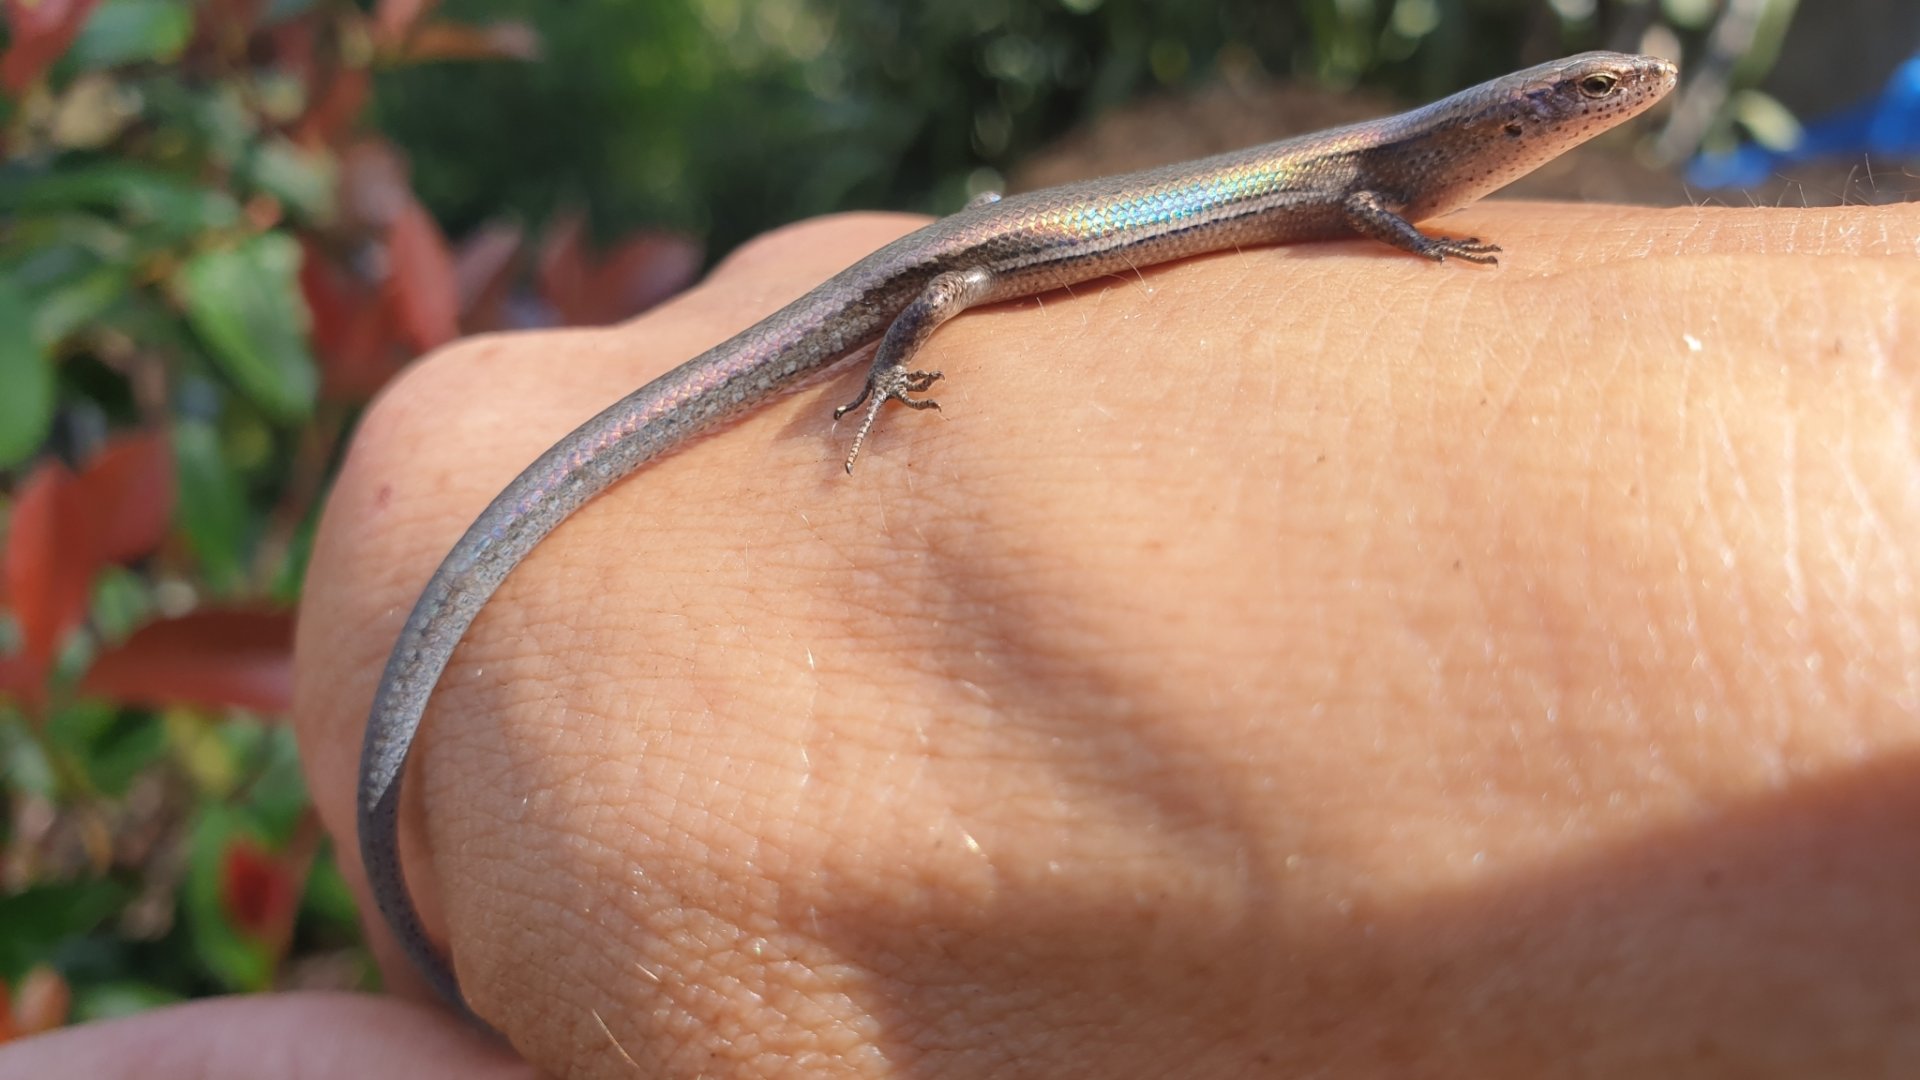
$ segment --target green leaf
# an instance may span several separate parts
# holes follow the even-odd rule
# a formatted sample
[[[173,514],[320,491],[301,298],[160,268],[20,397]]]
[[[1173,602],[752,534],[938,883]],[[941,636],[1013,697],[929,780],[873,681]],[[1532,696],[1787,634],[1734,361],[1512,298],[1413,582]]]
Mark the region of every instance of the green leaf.
[[[286,139],[275,139],[258,145],[247,160],[247,174],[253,185],[275,197],[292,210],[310,220],[325,220],[333,214],[336,174],[331,157],[323,153],[306,151]]]
[[[39,295],[32,322],[32,329],[37,340],[50,346],[59,343],[84,327],[97,324],[101,317],[116,307],[132,288],[131,274],[124,267],[107,265],[65,281]]]
[[[230,846],[239,838],[259,842],[261,838],[240,813],[229,807],[208,805],[192,831],[190,842],[189,873],[181,897],[199,961],[230,990],[259,991],[266,989],[272,978],[273,958],[265,944],[248,939],[235,926],[223,900],[225,861]]]
[[[1733,93],[1729,103],[1735,119],[1751,134],[1755,142],[1768,149],[1783,150],[1796,146],[1803,138],[1803,129],[1798,120],[1784,104],[1762,91],[1749,89]]]
[[[11,219],[4,246],[0,246],[0,276],[11,277],[30,292],[73,277],[106,263],[129,264],[139,255],[133,236],[117,224],[87,210],[69,209],[42,214],[25,214]],[[0,217],[10,213],[10,205],[0,197]]]
[[[104,313],[98,323],[101,328],[115,332],[161,355],[204,359],[185,322],[176,310],[161,300],[156,293],[130,290],[121,295],[113,308]],[[218,402],[227,396],[225,388],[209,381],[201,380]]]
[[[91,15],[68,54],[70,60],[86,70],[137,62],[169,62],[179,58],[191,38],[194,18],[190,6],[182,0],[107,0]]]
[[[311,559],[313,545],[323,504],[322,500],[315,500],[308,515],[295,530],[289,539],[284,560],[275,572],[268,589],[268,598],[291,607],[297,606]]]
[[[17,218],[0,253],[0,281],[10,282],[29,306],[32,334],[41,347],[55,351],[76,332],[101,324],[106,315],[134,295],[134,265],[139,255],[130,232],[85,209],[69,208]]]
[[[25,717],[11,707],[0,703],[0,786],[17,793],[30,794],[49,800],[56,798],[60,790],[60,782],[43,744],[30,733]]]
[[[76,986],[74,990],[73,1019],[76,1024],[129,1016],[183,1000],[180,994],[145,982],[126,981],[93,986]]]
[[[269,24],[290,19],[306,12],[314,6],[316,0],[270,0],[262,19],[263,24]]]
[[[152,587],[146,577],[125,567],[113,566],[101,571],[96,580],[89,618],[98,636],[108,643],[121,643],[143,624],[155,617]]]
[[[77,701],[58,710],[49,723],[45,734],[49,743],[82,768],[95,789],[114,798],[123,795],[134,778],[167,753],[166,733],[159,723],[148,715],[96,701]]]
[[[223,593],[235,587],[242,579],[248,514],[243,486],[230,467],[213,426],[204,422],[182,419],[173,430],[178,486],[178,518],[211,590]]]
[[[90,933],[118,911],[128,898],[128,889],[112,881],[96,880],[77,883],[37,886],[0,898],[0,975],[16,980],[27,967],[46,958],[53,949],[71,938]]]
[[[33,173],[11,170],[0,178],[0,205],[33,214],[80,208],[111,211],[130,223],[155,226],[173,240],[190,238],[205,232],[235,228],[242,218],[240,205],[224,192],[199,186],[173,176],[135,165],[117,163]]]
[[[1718,10],[1714,0],[1664,0],[1662,7],[1668,18],[1681,27],[1694,28],[1704,27]]]
[[[356,927],[359,912],[356,899],[338,866],[336,849],[328,846],[311,866],[302,903],[303,913],[344,929],[351,930]]]
[[[296,279],[302,250],[290,236],[270,232],[253,237],[234,247],[205,251],[183,264],[174,282],[185,300],[189,321],[227,377],[276,420],[293,423],[305,418],[313,404],[317,389],[317,374],[308,343],[309,314]]]
[[[15,281],[0,280],[0,468],[12,467],[26,460],[45,439],[51,423],[55,399],[53,360],[34,335],[33,307]]]
[[[227,799],[242,782],[243,762],[235,756],[234,748],[222,737],[221,726],[209,718],[205,712],[187,707],[175,707],[162,712],[161,721],[168,738],[172,755],[199,795],[217,802]]]
[[[207,92],[193,93],[190,98],[191,124],[206,141],[206,150],[214,160],[227,166],[240,162],[260,131],[260,119],[237,84],[227,83]]]
[[[287,844],[310,806],[292,728],[279,724],[249,723],[236,720],[223,725],[222,734],[234,741],[235,747],[254,770],[245,809],[253,826],[276,846]]]

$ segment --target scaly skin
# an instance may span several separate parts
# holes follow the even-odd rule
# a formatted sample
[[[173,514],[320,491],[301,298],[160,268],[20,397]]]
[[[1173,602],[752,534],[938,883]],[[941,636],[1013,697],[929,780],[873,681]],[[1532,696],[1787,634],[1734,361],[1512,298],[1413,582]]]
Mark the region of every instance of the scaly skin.
[[[372,895],[408,955],[443,999],[465,1011],[452,969],[427,936],[400,867],[397,832],[401,776],[431,693],[462,637],[494,590],[537,544],[583,504],[623,477],[878,339],[880,343],[865,389],[844,411],[868,403],[845,464],[849,471],[881,407],[890,399],[925,409],[934,403],[916,397],[941,376],[905,366],[939,325],[970,306],[1032,295],[1099,277],[1214,250],[1361,235],[1428,258],[1492,264],[1497,247],[1479,240],[1429,237],[1413,223],[1462,207],[1653,105],[1676,84],[1675,66],[1657,58],[1595,52],[1544,64],[1477,86],[1411,112],[1206,159],[977,203],[885,246],[753,327],[647,384],[576,429],[524,470],[472,524],[426,585],[390,654],[368,721],[360,768],[358,833]]]

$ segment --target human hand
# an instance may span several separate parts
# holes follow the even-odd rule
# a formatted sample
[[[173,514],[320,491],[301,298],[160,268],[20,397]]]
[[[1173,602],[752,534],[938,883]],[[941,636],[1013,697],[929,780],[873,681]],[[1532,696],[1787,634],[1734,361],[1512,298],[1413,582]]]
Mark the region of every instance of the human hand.
[[[1866,1075],[1913,1045],[1920,949],[1920,567],[1920,470],[1913,433],[1920,369],[1920,210],[1668,211],[1494,203],[1428,225],[1502,243],[1500,269],[1431,265],[1362,242],[1245,250],[963,316],[935,334],[923,366],[947,370],[940,415],[888,410],[852,479],[839,471],[849,425],[828,422],[862,374],[801,391],[622,483],[562,527],[509,579],[457,653],[421,735],[405,826],[414,896],[449,938],[467,996],[530,1060],[551,1073],[900,1076],[1429,1075]],[[626,327],[473,339],[416,368],[366,419],[318,537],[301,619],[296,716],[316,802],[349,852],[359,737],[384,655],[423,580],[462,528],[514,472],[577,422],[910,227],[902,217],[853,217],[805,224],[756,243],[693,292]]]
[[[437,1008],[368,995],[315,992],[292,992],[200,1000],[117,1019],[61,1029],[0,1047],[0,1080],[48,1080],[53,1077],[104,1080],[303,1080],[334,1077],[485,1080],[530,1080],[532,1071],[474,1033],[470,1026]]]

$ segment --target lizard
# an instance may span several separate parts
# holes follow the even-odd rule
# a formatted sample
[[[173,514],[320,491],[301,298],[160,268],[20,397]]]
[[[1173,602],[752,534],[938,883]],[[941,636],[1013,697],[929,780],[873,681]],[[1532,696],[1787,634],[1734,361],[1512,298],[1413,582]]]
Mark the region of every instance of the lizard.
[[[360,760],[357,825],[360,854],[373,900],[408,957],[442,999],[470,1018],[450,961],[432,942],[407,889],[397,840],[401,782],[431,694],[470,624],[515,565],[584,503],[632,472],[877,343],[863,388],[835,419],[866,405],[843,466],[850,472],[881,410],[890,400],[914,409],[938,408],[924,393],[943,375],[907,366],[939,326],[968,308],[1041,294],[1092,279],[1216,250],[1359,236],[1429,260],[1495,264],[1499,246],[1476,239],[1429,235],[1416,224],[1465,206],[1654,105],[1677,84],[1677,66],[1664,58],[1591,51],[1514,72],[1411,111],[1180,164],[1006,196],[986,196],[886,245],[751,327],[649,382],[587,421],[528,465],[475,520],[425,585],[391,652],[372,703]]]

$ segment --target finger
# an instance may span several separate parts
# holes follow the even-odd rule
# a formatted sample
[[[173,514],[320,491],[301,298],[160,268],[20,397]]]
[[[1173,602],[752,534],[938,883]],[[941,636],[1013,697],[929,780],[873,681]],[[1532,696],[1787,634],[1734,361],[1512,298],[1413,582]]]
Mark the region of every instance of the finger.
[[[407,1077],[411,1080],[470,1077],[480,1080],[524,1080],[534,1075],[531,1068],[494,1043],[439,1010],[370,995],[304,992],[211,999],[163,1008],[125,1018],[78,1025],[11,1044],[0,1052],[0,1080],[66,1076],[106,1080],[281,1080],[287,1078]]]

